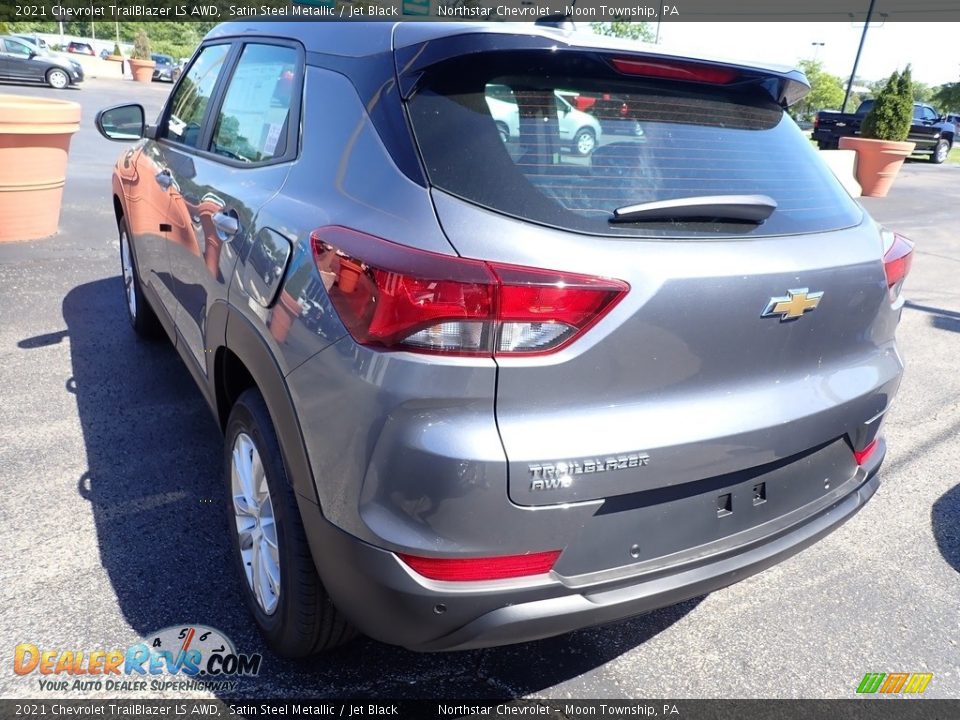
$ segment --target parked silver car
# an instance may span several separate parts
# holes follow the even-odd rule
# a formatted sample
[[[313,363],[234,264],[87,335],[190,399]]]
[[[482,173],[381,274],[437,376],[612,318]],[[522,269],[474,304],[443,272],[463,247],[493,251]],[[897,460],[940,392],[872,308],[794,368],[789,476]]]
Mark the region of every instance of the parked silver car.
[[[576,109],[556,91],[544,98],[544,102],[555,107],[557,119],[557,137],[563,145],[572,149],[578,154],[585,156],[593,152],[602,133],[600,123],[592,116]],[[505,86],[487,88],[486,100],[488,107],[503,141],[507,142],[521,138],[520,117],[520,109],[511,89]]]
[[[105,137],[138,143],[121,154],[112,181],[126,307],[136,332],[168,334],[224,431],[224,504],[244,600],[266,640],[279,653],[299,657],[343,642],[357,629],[381,640],[423,650],[476,648],[540,638],[631,616],[721,588],[789,557],[849,519],[875,493],[886,447],[881,428],[903,373],[895,337],[913,245],[876,224],[844,190],[784,109],[810,90],[802,73],[789,69],[696,59],[544,27],[438,23],[242,23],[220,25],[206,36],[154,126],[145,126],[142,106],[128,105],[101,111],[96,122]],[[615,131],[584,157],[560,150],[569,142],[555,99],[559,92],[596,99],[594,119]],[[497,124],[505,86],[520,118],[505,144]]]

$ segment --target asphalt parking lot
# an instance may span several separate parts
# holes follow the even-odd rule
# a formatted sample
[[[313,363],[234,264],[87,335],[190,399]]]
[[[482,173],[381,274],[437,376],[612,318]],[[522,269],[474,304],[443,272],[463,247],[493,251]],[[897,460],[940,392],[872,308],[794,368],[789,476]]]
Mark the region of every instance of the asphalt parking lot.
[[[10,698],[65,696],[39,688],[36,676],[18,677],[10,669],[15,645],[26,642],[61,651],[122,648],[161,628],[186,623],[202,623],[223,630],[243,652],[264,653],[262,672],[223,697],[382,697],[509,698],[528,695],[553,698],[851,697],[865,672],[932,672],[927,696],[960,698],[960,372],[960,166],[909,163],[887,199],[863,201],[873,216],[916,241],[917,247],[899,338],[908,370],[886,427],[889,448],[880,491],[861,513],[826,539],[777,567],[716,593],[615,625],[510,648],[437,655],[418,654],[362,639],[334,653],[299,664],[278,659],[263,647],[239,601],[238,587],[228,565],[226,522],[220,507],[221,436],[190,376],[169,343],[139,343],[127,327],[110,193],[110,168],[123,146],[100,139],[92,125],[95,110],[114,103],[139,100],[154,117],[170,87],[99,78],[72,92],[0,84],[0,92],[62,97],[83,104],[83,128],[74,136],[59,235],[42,241],[0,245],[0,493],[0,696]],[[116,696],[111,691],[68,696]]]

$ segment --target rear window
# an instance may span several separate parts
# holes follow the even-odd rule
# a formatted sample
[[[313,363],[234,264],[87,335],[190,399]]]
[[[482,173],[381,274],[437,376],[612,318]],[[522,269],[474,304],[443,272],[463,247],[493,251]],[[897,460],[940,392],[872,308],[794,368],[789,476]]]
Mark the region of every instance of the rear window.
[[[545,225],[591,234],[651,237],[701,237],[723,235],[778,235],[830,231],[859,224],[862,214],[794,122],[760,86],[726,87],[623,77],[594,55],[513,52],[449,61],[432,69],[408,103],[411,123],[433,186],[495,211]],[[765,195],[776,201],[777,209],[760,225],[724,218],[702,217],[611,224],[613,210],[648,202],[718,195]]]

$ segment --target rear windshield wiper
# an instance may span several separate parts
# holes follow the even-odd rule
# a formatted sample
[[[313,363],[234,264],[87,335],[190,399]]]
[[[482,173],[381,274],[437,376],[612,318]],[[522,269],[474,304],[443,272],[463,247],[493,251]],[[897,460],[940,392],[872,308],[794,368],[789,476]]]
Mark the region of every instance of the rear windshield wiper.
[[[772,214],[777,207],[776,200],[764,195],[721,195],[717,196],[701,196],[650,202],[621,207],[614,210],[610,222],[616,223],[697,220],[711,220],[723,222],[743,222],[761,224]]]

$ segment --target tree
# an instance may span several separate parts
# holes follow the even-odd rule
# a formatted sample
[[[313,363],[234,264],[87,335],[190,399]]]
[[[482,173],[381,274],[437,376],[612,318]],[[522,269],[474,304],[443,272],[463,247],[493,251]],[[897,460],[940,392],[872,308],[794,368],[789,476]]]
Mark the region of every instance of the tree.
[[[933,94],[933,89],[928,85],[924,83],[916,81],[912,81],[913,100],[916,102],[929,103]]]
[[[654,39],[654,34],[648,22],[615,21],[613,22],[594,22],[590,23],[591,29],[595,34],[630,39],[642,42],[652,42]]]
[[[825,72],[820,61],[812,60],[801,60],[799,64],[811,86],[811,91],[800,101],[793,106],[792,111],[795,117],[806,120],[819,110],[838,108],[843,101],[844,91],[842,81],[837,77]]]
[[[861,137],[903,142],[908,136],[912,121],[912,96],[910,66],[901,74],[895,71],[890,77],[882,90],[878,93],[873,105],[861,124]]]
[[[938,110],[943,113],[960,112],[960,82],[943,84],[936,89],[931,96],[932,103],[937,106]]]

